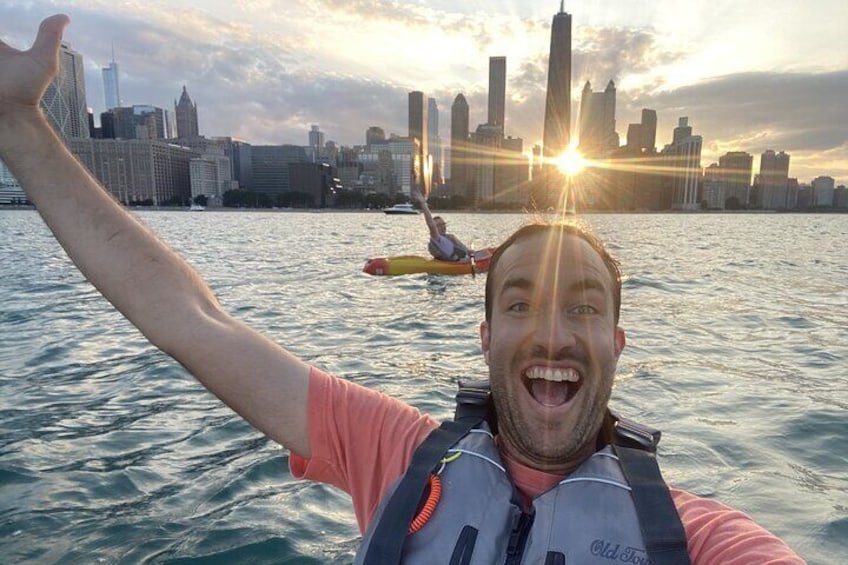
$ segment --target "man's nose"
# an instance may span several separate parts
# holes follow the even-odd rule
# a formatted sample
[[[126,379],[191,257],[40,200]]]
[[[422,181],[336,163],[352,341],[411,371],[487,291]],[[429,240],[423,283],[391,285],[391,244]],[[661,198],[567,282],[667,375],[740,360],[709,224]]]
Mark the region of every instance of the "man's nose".
[[[576,330],[574,322],[570,320],[568,315],[559,308],[548,308],[540,315],[535,332],[535,340],[538,345],[543,346],[549,351],[554,352],[576,345]]]

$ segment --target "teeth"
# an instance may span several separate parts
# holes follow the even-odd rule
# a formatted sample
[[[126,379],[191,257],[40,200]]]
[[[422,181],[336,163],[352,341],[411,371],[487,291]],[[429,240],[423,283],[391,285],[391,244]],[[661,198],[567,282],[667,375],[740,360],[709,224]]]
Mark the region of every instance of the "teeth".
[[[542,367],[531,367],[526,373],[528,379],[542,379],[554,382],[577,382],[579,379],[579,375],[577,371],[573,369],[558,369]]]

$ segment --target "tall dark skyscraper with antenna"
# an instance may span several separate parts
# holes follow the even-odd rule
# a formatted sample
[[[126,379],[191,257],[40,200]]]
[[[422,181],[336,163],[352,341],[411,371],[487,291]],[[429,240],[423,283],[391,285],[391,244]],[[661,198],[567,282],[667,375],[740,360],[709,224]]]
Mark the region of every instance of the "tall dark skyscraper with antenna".
[[[571,101],[571,15],[564,11],[564,0],[560,8],[560,12],[555,15],[552,22],[546,103],[543,139],[543,153],[545,157],[554,157],[561,154],[568,148],[570,141]]]

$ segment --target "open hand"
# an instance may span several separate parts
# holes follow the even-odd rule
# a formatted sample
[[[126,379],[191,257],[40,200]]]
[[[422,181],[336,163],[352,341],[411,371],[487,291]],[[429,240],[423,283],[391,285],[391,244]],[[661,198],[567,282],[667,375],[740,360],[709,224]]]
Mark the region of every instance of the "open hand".
[[[64,28],[70,21],[68,17],[62,14],[57,14],[49,17],[42,21],[35,41],[30,49],[24,51],[18,50],[0,41],[0,117],[11,113],[37,109],[40,100],[49,83],[53,80],[59,68],[58,49]]]
[[[412,201],[422,205],[425,203],[425,199],[419,188],[413,184],[410,189],[410,198]]]

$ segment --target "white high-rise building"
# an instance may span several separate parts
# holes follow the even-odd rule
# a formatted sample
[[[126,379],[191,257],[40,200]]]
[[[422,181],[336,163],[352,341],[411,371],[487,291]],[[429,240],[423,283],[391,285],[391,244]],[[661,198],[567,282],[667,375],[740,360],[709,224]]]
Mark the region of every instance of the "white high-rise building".
[[[200,157],[190,160],[190,177],[192,201],[201,194],[207,198],[206,206],[213,207],[220,207],[223,203],[223,195],[227,191],[236,187],[237,183],[233,183],[230,159],[220,149],[218,153],[207,152]]]
[[[412,173],[415,156],[420,155],[420,139],[412,137],[395,137],[387,141],[386,147],[391,156],[394,175],[397,191],[407,196],[411,195],[412,177]]]
[[[105,107],[107,110],[122,106],[122,102],[120,94],[119,81],[119,68],[114,56],[114,49],[112,55],[112,60],[107,67],[102,68]]]
[[[324,133],[321,132],[318,125],[312,125],[310,130],[308,133],[308,137],[311,161],[314,162],[319,162],[323,156],[324,142]]]
[[[828,176],[819,176],[814,179],[811,184],[813,193],[813,205],[817,207],[831,207],[834,205],[835,179]]]
[[[73,50],[67,42],[63,41],[60,46],[59,57],[60,64],[59,71],[55,79],[49,84],[41,102],[41,106],[52,125],[63,138],[90,138],[84,78],[83,58],[81,54]]]

